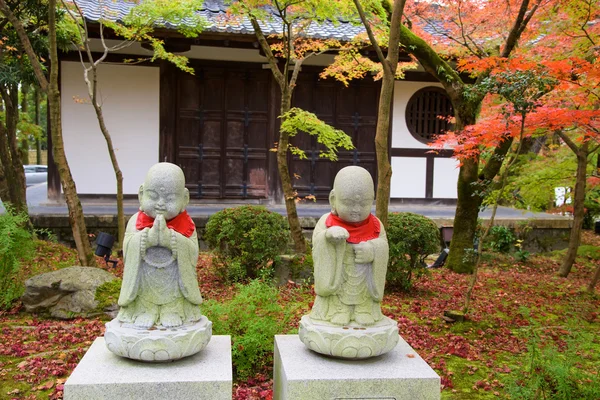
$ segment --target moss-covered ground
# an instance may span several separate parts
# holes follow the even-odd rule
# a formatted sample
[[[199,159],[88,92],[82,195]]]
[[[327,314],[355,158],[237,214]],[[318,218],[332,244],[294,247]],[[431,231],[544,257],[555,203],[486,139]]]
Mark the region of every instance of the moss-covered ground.
[[[401,336],[442,376],[442,399],[543,398],[568,398],[560,395],[566,390],[576,394],[570,398],[589,398],[600,392],[600,287],[592,295],[583,290],[600,262],[600,238],[587,232],[576,265],[567,279],[556,277],[562,252],[533,256],[524,262],[517,262],[511,256],[487,253],[474,291],[472,305],[465,322],[448,322],[443,318],[444,310],[461,310],[469,276],[456,274],[444,268],[434,270],[416,282],[411,292],[387,293],[382,306],[384,314],[398,321]],[[16,303],[12,310],[0,311],[0,399],[62,399],[62,386],[95,337],[102,335],[107,317],[61,321],[45,319],[27,314]],[[303,314],[309,311],[313,297],[312,286],[290,283],[278,290],[277,300],[282,312],[276,310],[270,314],[284,318],[286,326],[281,333],[293,332]],[[60,245],[40,241],[35,258],[22,266],[19,276],[21,281],[34,274],[76,264],[75,252]],[[201,292],[206,300],[223,303],[234,301],[241,287],[222,282],[214,271],[209,254],[202,254],[197,265]],[[234,388],[234,399],[272,398],[271,369],[260,362],[254,376],[237,382]],[[122,273],[122,262],[114,269],[109,269],[119,277]]]

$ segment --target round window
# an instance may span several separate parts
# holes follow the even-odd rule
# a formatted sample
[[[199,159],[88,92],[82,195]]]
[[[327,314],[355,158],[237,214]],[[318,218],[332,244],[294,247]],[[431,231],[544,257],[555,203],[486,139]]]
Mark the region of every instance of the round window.
[[[454,115],[453,108],[450,99],[444,90],[438,87],[426,87],[414,93],[407,104],[406,113],[406,120],[409,131],[413,137],[423,143],[427,143],[433,140],[435,135],[439,135],[450,129],[452,125],[448,119]]]

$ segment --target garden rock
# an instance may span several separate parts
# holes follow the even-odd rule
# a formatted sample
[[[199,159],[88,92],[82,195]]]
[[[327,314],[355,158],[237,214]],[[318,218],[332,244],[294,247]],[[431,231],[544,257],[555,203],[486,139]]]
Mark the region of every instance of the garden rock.
[[[95,291],[101,284],[117,279],[114,275],[104,270],[98,268],[74,266],[35,276],[25,282],[25,292],[21,299],[27,312],[49,312],[54,318],[68,319],[80,316],[87,316],[96,311],[97,303],[95,299]]]

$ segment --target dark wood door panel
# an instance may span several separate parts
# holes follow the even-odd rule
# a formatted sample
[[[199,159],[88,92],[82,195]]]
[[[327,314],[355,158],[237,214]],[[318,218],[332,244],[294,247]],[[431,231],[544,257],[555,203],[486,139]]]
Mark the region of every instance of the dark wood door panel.
[[[176,123],[176,161],[184,170],[188,187],[193,197],[213,199],[234,198],[264,198],[268,197],[267,182],[268,160],[267,156],[270,145],[268,141],[270,94],[270,72],[255,68],[230,66],[224,67],[195,66],[195,76],[178,72],[177,112]]]
[[[300,79],[294,94],[293,105],[314,113],[322,120],[349,135],[356,149],[350,151],[341,149],[338,153],[338,161],[332,162],[319,156],[319,151],[323,148],[314,137],[304,133],[299,134],[290,141],[293,145],[305,150],[308,159],[302,160],[296,156],[290,156],[290,170],[294,187],[299,196],[315,195],[318,200],[326,200],[332,188],[334,177],[341,168],[351,165],[359,165],[367,169],[376,181],[376,161],[374,140],[376,127],[378,100],[380,84],[369,78],[346,87],[341,83],[329,80],[320,80],[317,73],[303,72],[304,76]]]

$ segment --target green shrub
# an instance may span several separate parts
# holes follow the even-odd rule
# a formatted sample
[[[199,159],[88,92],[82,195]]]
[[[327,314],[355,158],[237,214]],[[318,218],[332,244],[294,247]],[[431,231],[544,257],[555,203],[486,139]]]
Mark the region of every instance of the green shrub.
[[[278,213],[272,212],[263,207],[247,205],[239,207],[225,209],[216,213],[210,217],[205,229],[204,238],[209,246],[214,250],[217,256],[217,265],[221,263],[223,275],[233,281],[242,281],[259,277],[272,272],[269,268],[273,262],[278,260],[279,255],[285,251],[289,240],[289,230],[286,219]]]
[[[234,373],[238,379],[244,380],[259,372],[263,372],[272,365],[273,357],[274,335],[285,333],[288,328],[291,315],[296,308],[293,304],[286,304],[285,310],[277,301],[278,290],[274,287],[260,280],[254,280],[246,285],[238,285],[239,292],[232,300],[222,303],[211,300],[203,302],[203,312],[213,323],[213,334],[224,334],[232,336],[232,353]]]
[[[490,230],[488,238],[489,246],[495,251],[503,253],[509,253],[512,249],[516,242],[516,237],[512,231],[509,227],[498,225],[494,225]]]
[[[122,283],[121,279],[118,278],[111,281],[104,283],[97,287],[95,294],[95,300],[98,302],[97,309],[101,311],[106,309],[112,306],[117,304],[120,293]]]
[[[424,261],[427,256],[440,251],[440,233],[435,223],[427,217],[411,213],[394,213],[389,215],[387,233],[390,250],[390,256],[387,274],[387,280],[388,286],[408,290],[412,287],[412,281],[423,275],[426,271]]]
[[[19,282],[17,275],[19,271],[21,262],[31,257],[35,246],[32,235],[25,227],[28,221],[28,217],[26,213],[16,213],[13,208],[7,205],[5,214],[0,214],[0,309],[7,309],[11,307],[14,301],[22,295],[24,288],[22,282]]]

